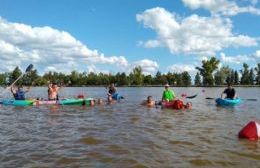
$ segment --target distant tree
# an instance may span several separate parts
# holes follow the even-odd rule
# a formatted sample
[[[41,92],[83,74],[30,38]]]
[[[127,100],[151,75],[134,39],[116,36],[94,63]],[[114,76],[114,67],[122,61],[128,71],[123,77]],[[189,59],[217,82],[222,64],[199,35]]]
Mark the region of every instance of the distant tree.
[[[138,67],[135,67],[132,72],[131,72],[129,76],[130,78],[131,84],[134,85],[140,86],[143,85],[143,78],[142,69],[139,65]]]
[[[1,74],[0,75],[0,83],[1,87],[2,85],[6,85],[7,83],[8,77],[8,73],[3,73]]]
[[[152,75],[147,75],[145,76],[144,77],[144,85],[152,85],[153,81],[153,79]]]
[[[117,85],[120,86],[124,86],[128,85],[128,79],[125,73],[124,72],[122,73],[117,73],[116,76]]]
[[[239,84],[239,75],[237,71],[234,71],[234,84],[237,85]]]
[[[259,62],[255,68],[256,74],[256,79],[255,77],[256,83],[256,85],[260,85],[260,64]]]
[[[165,85],[163,84],[168,83],[167,79],[167,75],[162,75],[160,71],[157,71],[156,76],[155,74],[154,84],[159,85]]]
[[[184,86],[190,86],[191,84],[191,77],[187,71],[183,71],[185,72],[181,73],[182,83]]]
[[[201,86],[202,85],[201,78],[199,72],[197,72],[195,77],[194,82],[195,86]]]
[[[240,84],[243,85],[248,85],[250,82],[249,72],[250,74],[249,69],[249,68],[248,64],[244,63],[243,66],[243,70],[239,71],[241,72],[241,79]]]
[[[231,79],[231,72],[232,70],[227,66],[223,66],[225,67],[222,67],[214,74],[215,82],[216,85],[224,85],[224,84],[232,82],[230,81]]]
[[[254,78],[255,80],[254,70],[255,69],[251,68],[249,74],[249,85],[254,85]]]
[[[216,69],[217,71],[218,65],[220,61],[215,58],[216,57],[211,57],[210,60],[203,60],[202,63],[202,67],[196,67],[197,71],[198,69],[200,73],[201,76],[202,74],[203,80],[203,85],[210,86],[214,84],[214,82],[213,73]]]
[[[22,72],[17,65],[14,70],[10,73],[9,78],[9,83],[13,83],[22,73]],[[18,85],[21,85],[22,83],[21,79],[19,82],[18,80],[16,84]]]

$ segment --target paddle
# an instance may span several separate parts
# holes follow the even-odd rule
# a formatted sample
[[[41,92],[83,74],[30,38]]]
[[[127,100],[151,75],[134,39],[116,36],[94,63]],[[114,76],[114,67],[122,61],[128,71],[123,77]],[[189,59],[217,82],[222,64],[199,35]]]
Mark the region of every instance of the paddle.
[[[4,95],[2,94],[4,93],[9,89],[20,79],[27,73],[31,71],[33,69],[33,65],[31,64],[26,68],[25,73],[23,73],[9,86],[4,89],[0,94],[0,95]]]
[[[185,98],[192,99],[198,96],[198,94],[196,94],[192,96],[188,96]]]
[[[242,100],[253,101],[257,101],[257,99],[250,98],[248,99],[240,99]],[[217,98],[207,97],[204,99],[214,99],[215,100]]]

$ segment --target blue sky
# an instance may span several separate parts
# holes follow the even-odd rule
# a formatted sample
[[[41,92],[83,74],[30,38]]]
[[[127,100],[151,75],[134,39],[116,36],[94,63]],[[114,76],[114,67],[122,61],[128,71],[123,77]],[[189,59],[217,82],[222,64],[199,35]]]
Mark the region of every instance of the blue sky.
[[[260,50],[259,45],[260,29],[260,3],[256,0],[243,0],[239,1],[219,0],[212,1],[198,0],[144,0],[140,1],[134,0],[112,0],[108,1],[94,0],[70,0],[54,1],[48,0],[42,1],[28,0],[24,1],[16,0],[0,0],[0,61],[6,63],[0,67],[0,72],[12,70],[16,66],[25,67],[32,62],[40,73],[52,70],[68,73],[72,70],[102,72],[130,72],[133,67],[140,65],[147,74],[153,74],[158,70],[164,73],[170,71],[180,72],[186,70],[193,74],[197,71],[193,68],[200,65],[201,60],[214,56],[220,59],[223,65],[228,65],[239,70],[246,61],[251,67],[260,62]]]

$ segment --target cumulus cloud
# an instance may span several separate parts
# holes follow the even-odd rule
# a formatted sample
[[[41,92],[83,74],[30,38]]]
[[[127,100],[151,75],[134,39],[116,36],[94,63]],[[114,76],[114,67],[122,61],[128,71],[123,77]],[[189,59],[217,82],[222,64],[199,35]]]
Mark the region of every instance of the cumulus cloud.
[[[194,74],[196,70],[194,65],[190,64],[174,64],[170,66],[169,65],[168,69],[170,72],[174,72],[181,73],[185,71],[190,72],[188,73]]]
[[[142,68],[143,74],[145,74],[146,75],[155,73],[158,69],[159,67],[158,63],[155,61],[154,61],[147,59],[142,59],[144,60],[137,61],[132,64],[132,68],[131,69],[135,67],[140,66]]]
[[[146,10],[143,13],[135,15],[138,22],[142,22],[146,28],[153,29],[157,34],[157,38],[153,40],[149,40],[145,42],[139,43],[146,47],[150,48],[155,47],[167,47],[172,54],[177,54],[182,53],[186,54],[209,55],[213,55],[217,52],[225,48],[232,47],[245,47],[256,46],[258,42],[254,38],[244,35],[236,35],[231,32],[233,27],[231,19],[226,18],[222,18],[219,16],[205,17],[201,17],[195,14],[185,18],[181,19],[177,19],[176,15],[167,11],[163,8],[158,7]]]
[[[220,13],[222,15],[228,16],[232,16],[236,15],[240,13],[251,13],[256,15],[260,15],[260,9],[254,7],[254,6],[257,2],[258,1],[254,0],[251,1],[252,5],[241,7],[239,7],[235,1],[223,0],[182,0],[185,5],[190,8],[193,9],[203,8],[210,11],[212,14],[216,14]]]
[[[226,56],[225,53],[221,53],[220,55],[220,59],[223,63],[230,64],[240,64],[252,62],[252,63],[259,62],[260,60],[260,50],[257,50],[255,53],[247,55],[242,55],[230,56]]]
[[[121,56],[106,56],[102,53],[100,53],[96,50],[92,50],[82,43],[76,39],[70,34],[67,32],[58,30],[48,26],[40,27],[32,27],[32,26],[20,23],[16,23],[10,22],[0,17],[0,59],[5,61],[5,63],[0,70],[5,71],[16,66],[21,66],[25,68],[26,64],[33,63],[38,67],[46,71],[51,70],[55,70],[65,72],[69,72],[73,69],[70,68],[76,68],[83,71],[87,69],[87,65],[92,66],[95,64],[104,64],[115,65],[120,67],[124,67],[128,66],[128,62],[125,57]]]

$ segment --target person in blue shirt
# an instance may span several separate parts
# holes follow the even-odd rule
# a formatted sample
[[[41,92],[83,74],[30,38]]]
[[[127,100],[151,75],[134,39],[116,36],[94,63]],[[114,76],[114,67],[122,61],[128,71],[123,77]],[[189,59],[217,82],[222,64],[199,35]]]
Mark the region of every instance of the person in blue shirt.
[[[29,92],[30,88],[29,86],[28,88],[24,90],[22,86],[18,86],[17,88],[11,87],[11,91],[16,101],[17,100],[25,100],[25,93]]]

